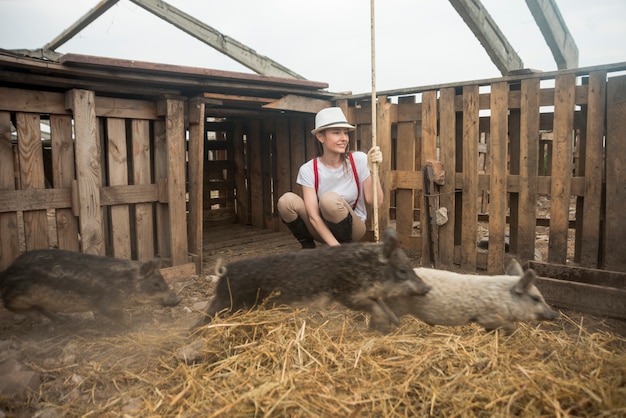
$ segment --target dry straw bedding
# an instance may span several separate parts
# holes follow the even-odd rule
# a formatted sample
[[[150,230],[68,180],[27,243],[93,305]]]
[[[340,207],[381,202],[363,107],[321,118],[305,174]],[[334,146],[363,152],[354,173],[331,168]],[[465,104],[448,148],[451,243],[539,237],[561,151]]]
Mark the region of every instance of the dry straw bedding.
[[[126,416],[138,417],[280,416],[301,417],[340,416],[411,416],[550,416],[612,417],[626,415],[626,339],[606,331],[589,331],[576,319],[563,314],[557,322],[522,325],[511,335],[487,332],[475,325],[456,327],[430,327],[413,318],[404,317],[400,328],[387,336],[368,330],[366,316],[336,307],[322,310],[281,308],[256,310],[221,319],[191,333],[180,331],[181,323],[155,324],[136,330],[106,335],[55,337],[37,344],[46,348],[45,361],[37,361],[37,354],[23,361],[43,376],[39,391],[26,400],[0,399],[0,409],[14,416]]]

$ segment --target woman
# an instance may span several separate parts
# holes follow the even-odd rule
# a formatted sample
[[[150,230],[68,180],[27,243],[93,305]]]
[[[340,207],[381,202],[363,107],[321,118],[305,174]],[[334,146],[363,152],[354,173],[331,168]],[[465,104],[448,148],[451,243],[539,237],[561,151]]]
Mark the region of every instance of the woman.
[[[303,198],[292,192],[285,193],[279,200],[277,206],[280,217],[304,248],[315,248],[315,240],[333,246],[359,240],[364,236],[366,229],[365,221],[367,217],[366,204],[373,205],[374,183],[370,165],[382,162],[382,154],[378,147],[372,147],[367,154],[359,151],[348,153],[349,133],[356,128],[348,122],[340,107],[329,107],[318,112],[315,119],[315,127],[312,131],[318,142],[318,157],[305,163],[300,167],[296,182],[302,186]],[[382,204],[383,194],[380,182],[376,179],[378,207]]]

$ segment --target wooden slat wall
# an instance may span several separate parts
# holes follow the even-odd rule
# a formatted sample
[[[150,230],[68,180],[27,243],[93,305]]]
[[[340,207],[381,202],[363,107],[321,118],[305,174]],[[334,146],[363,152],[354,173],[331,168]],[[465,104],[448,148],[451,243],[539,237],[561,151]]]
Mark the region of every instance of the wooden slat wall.
[[[439,228],[439,262],[442,267],[458,264],[466,271],[485,268],[492,273],[502,272],[505,233],[509,233],[511,250],[522,260],[532,260],[536,253],[537,227],[548,227],[548,262],[555,263],[577,262],[586,267],[626,270],[624,235],[626,223],[620,215],[626,208],[623,202],[625,180],[617,162],[626,160],[624,153],[626,109],[624,102],[624,76],[613,77],[604,70],[597,70],[578,80],[571,72],[561,74],[543,84],[535,77],[519,81],[494,82],[488,86],[466,85],[461,88],[450,87],[421,93],[421,103],[414,100],[420,95],[399,97],[391,112],[397,135],[396,165],[390,173],[391,193],[395,192],[395,206],[388,212],[395,215],[398,230],[405,234],[417,207],[406,205],[406,193],[421,193],[421,167],[407,167],[405,152],[410,152],[422,164],[435,153],[428,147],[437,140],[437,154],[446,171],[446,184],[440,188],[440,206],[448,208],[448,223]],[[487,254],[477,252],[478,220],[488,223],[490,245]],[[478,172],[479,140],[482,136],[487,139],[487,170],[483,175]],[[537,203],[540,196],[549,202],[549,216],[538,219]],[[418,147],[411,148],[411,126],[417,126]],[[484,202],[485,213],[481,212],[477,200],[486,191],[490,200]],[[359,115],[368,104],[360,103]],[[605,118],[608,123],[605,137]],[[606,166],[606,180],[602,176]]]
[[[624,166],[626,159],[626,76],[621,75],[609,79],[607,91],[607,117],[608,121],[606,139],[606,186],[605,243],[605,251],[604,265],[608,270],[626,271],[626,222],[623,217],[626,212],[626,170]]]
[[[143,260],[159,255],[166,257],[178,272],[190,273],[188,260],[185,169],[186,165],[184,101],[167,99],[161,106],[162,116],[158,116],[157,103],[144,101],[96,97],[92,91],[72,90],[64,94],[0,88],[0,242],[0,269],[5,268],[24,250],[54,246],[75,251]],[[49,118],[49,142],[42,141],[48,134],[41,129],[44,118]],[[157,231],[155,231],[154,204],[159,206]],[[14,120],[15,137],[10,136]],[[49,167],[51,175],[43,177]]]

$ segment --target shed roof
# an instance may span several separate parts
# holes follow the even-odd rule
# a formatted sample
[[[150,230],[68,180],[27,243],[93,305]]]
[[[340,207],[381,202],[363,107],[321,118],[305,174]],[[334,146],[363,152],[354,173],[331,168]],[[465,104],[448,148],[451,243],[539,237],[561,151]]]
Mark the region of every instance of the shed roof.
[[[327,92],[328,84],[323,82],[252,74],[193,67],[74,54],[66,54],[55,60],[27,57],[12,51],[0,49],[0,86],[55,91],[64,91],[75,88],[93,90],[99,95],[151,100],[167,97],[203,97],[211,107],[221,108],[225,110],[264,110],[268,108],[286,110],[315,111],[315,107],[322,107],[338,94]],[[285,109],[275,104],[289,95],[316,102],[320,101],[320,106]]]

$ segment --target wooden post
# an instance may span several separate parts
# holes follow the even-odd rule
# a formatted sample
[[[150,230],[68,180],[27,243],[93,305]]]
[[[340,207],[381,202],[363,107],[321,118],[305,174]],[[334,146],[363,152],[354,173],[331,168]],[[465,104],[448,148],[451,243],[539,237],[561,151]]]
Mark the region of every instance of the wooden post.
[[[180,100],[165,99],[166,113],[165,133],[168,165],[167,170],[167,190],[169,211],[170,243],[172,266],[188,263],[186,197],[185,168],[186,163],[185,154],[184,102]]]
[[[624,238],[626,234],[626,222],[623,216],[626,211],[626,171],[623,164],[626,160],[626,148],[624,144],[624,134],[626,130],[626,76],[609,77],[607,88],[607,124],[606,147],[606,200],[605,233],[605,244],[604,269],[626,272],[626,242]]]
[[[10,112],[1,111],[0,114],[0,190],[15,190],[14,169],[13,152],[11,144],[11,123]],[[0,271],[4,270],[19,256],[19,242],[17,218],[17,212],[0,212]]]
[[[128,171],[126,131],[125,120],[120,118],[107,118],[107,139],[106,143],[108,158],[108,174],[110,186],[123,185],[128,185]],[[113,255],[118,258],[131,259],[129,205],[113,205],[110,206]]]
[[[553,164],[552,168],[550,194],[551,201],[550,214],[549,249],[548,261],[562,264],[566,264],[569,220],[570,194],[572,173],[573,126],[575,97],[575,74],[570,74],[557,76],[555,84],[554,113]]]
[[[536,238],[535,233],[536,229],[537,181],[540,133],[539,128],[540,79],[528,79],[521,82],[521,102],[520,109],[519,174],[521,179],[527,179],[526,184],[519,188],[518,223],[518,247],[520,260],[534,259],[534,251]]]
[[[583,203],[582,226],[580,248],[580,262],[582,266],[587,267],[597,268],[600,257],[600,236],[601,226],[603,147],[606,94],[606,71],[598,71],[590,74],[588,89],[587,118],[586,124],[587,130],[585,137],[585,150],[583,163],[585,183],[585,194]]]
[[[72,123],[71,116],[67,115],[56,115],[52,114],[50,118],[51,142],[52,150],[53,184],[56,189],[63,188],[71,188],[75,178],[75,167],[74,163],[75,159],[74,147],[72,135]],[[80,251],[80,246],[78,238],[79,231],[77,218],[72,212],[71,208],[60,208],[55,211],[58,245],[59,248],[73,251]]]
[[[91,91],[75,89],[68,92],[66,96],[66,108],[72,109],[74,116],[74,124],[76,156],[76,174],[79,199],[78,212],[83,253],[99,255],[105,255],[104,234],[102,220],[102,211],[100,203],[100,188],[102,184],[101,150],[97,135],[97,121],[95,111],[95,93]]]
[[[188,228],[189,251],[191,254],[196,266],[196,274],[200,274],[202,267],[203,221],[203,170],[204,166],[203,162],[205,134],[205,103],[199,98],[194,98],[189,101],[189,141],[187,153],[188,157],[188,171],[189,205]]]
[[[472,271],[476,270],[477,248],[477,230],[478,212],[476,199],[478,195],[478,147],[479,125],[479,90],[478,85],[463,86],[463,173],[462,217],[461,222],[462,227],[461,248],[461,269]]]
[[[440,91],[439,108],[439,122],[440,160],[446,172],[446,181],[444,185],[440,187],[441,196],[440,199],[440,206],[447,208],[448,222],[440,227],[439,234],[439,263],[443,268],[452,266],[454,259],[455,203],[455,191],[457,187],[455,183],[456,161],[456,131],[455,88],[445,88]]]
[[[437,119],[438,115],[437,108],[437,92],[433,90],[422,93],[422,127],[420,172],[425,173],[424,168],[427,164],[427,160],[437,160]],[[420,223],[422,242],[422,265],[429,266],[435,261],[431,259],[432,242],[429,237],[430,235],[428,232],[431,227],[429,220],[428,212],[433,200],[427,200],[425,199],[429,193],[426,189],[422,188],[423,197],[422,202],[422,207],[420,211]],[[422,181],[426,182],[427,178]]]
[[[490,164],[489,239],[489,247],[487,273],[492,274],[503,274],[504,246],[506,219],[506,204],[507,200],[506,179],[506,164],[508,123],[507,125],[508,111],[508,82],[499,82],[491,85],[491,106],[489,154]]]

